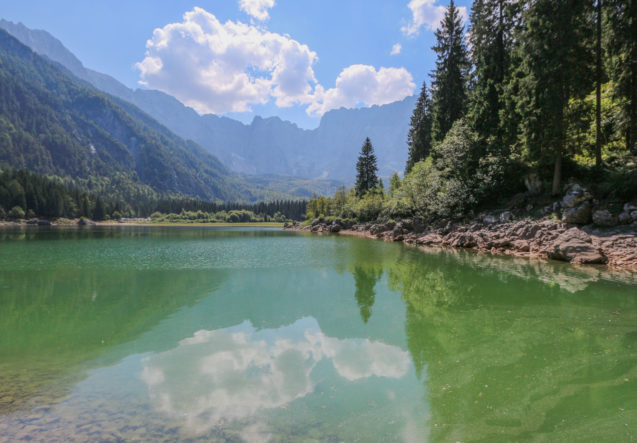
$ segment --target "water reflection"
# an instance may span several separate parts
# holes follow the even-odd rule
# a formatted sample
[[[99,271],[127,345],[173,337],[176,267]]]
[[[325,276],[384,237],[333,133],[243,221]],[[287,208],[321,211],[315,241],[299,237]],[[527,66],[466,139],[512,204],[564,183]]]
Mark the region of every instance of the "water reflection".
[[[134,340],[180,308],[191,304],[215,291],[228,275],[224,272],[176,271],[115,271],[111,270],[26,272],[28,271],[0,271],[0,387],[0,413],[20,408],[34,398],[40,405],[56,401],[68,394],[73,384],[84,378],[88,369],[115,362],[128,354],[112,351],[118,346]]]
[[[210,331],[202,330],[181,341],[175,349],[148,356],[143,362],[142,378],[147,385],[155,408],[171,417],[182,417],[187,427],[195,434],[200,434],[224,423],[242,420],[255,416],[264,410],[280,408],[313,392],[318,381],[313,376],[313,370],[323,360],[328,360],[339,376],[351,382],[371,377],[400,378],[406,375],[410,365],[408,353],[397,347],[364,339],[340,339],[329,337],[322,333],[317,322],[312,318],[306,318],[279,329],[257,330],[247,322],[232,328]]]
[[[466,441],[525,440],[539,436],[549,436],[553,440],[576,440],[585,435],[594,440],[603,440],[614,434],[619,440],[635,438],[635,431],[630,424],[637,418],[637,358],[635,336],[637,329],[637,293],[614,281],[592,281],[589,274],[585,275],[584,284],[577,284],[577,270],[567,270],[547,264],[541,265],[553,271],[540,280],[527,277],[539,265],[532,263],[490,260],[486,267],[481,256],[463,263],[454,257],[415,255],[407,251],[389,270],[390,286],[401,293],[406,306],[405,332],[408,338],[408,347],[418,374],[427,389],[426,398],[431,407],[431,417],[428,423],[430,439],[436,441]],[[568,275],[568,285],[555,284],[555,276]],[[572,288],[577,288],[577,297],[572,296]]]
[[[367,323],[372,314],[372,309],[375,299],[375,293],[374,289],[376,284],[382,276],[382,270],[375,267],[367,268],[360,266],[355,266],[352,272],[355,280],[355,288],[356,286],[355,296],[360,312],[361,317],[365,324]]]

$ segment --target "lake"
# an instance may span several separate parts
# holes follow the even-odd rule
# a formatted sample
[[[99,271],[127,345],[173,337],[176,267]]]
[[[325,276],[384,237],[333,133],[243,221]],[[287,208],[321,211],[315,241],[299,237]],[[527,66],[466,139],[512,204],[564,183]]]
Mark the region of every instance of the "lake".
[[[610,273],[603,269],[448,251],[421,250],[403,245],[343,236],[320,236],[272,229],[138,226],[134,227],[56,228],[21,228],[0,230],[0,440],[65,441],[516,441],[629,441],[637,439],[637,276]]]

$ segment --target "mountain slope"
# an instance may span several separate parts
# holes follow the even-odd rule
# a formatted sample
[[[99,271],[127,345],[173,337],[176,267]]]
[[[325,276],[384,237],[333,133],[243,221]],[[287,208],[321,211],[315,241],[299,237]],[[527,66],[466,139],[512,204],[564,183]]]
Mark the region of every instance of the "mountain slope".
[[[328,112],[323,117],[318,128],[313,130],[305,130],[276,117],[268,118],[256,117],[249,126],[235,120],[210,114],[201,116],[174,98],[160,91],[138,89],[133,91],[111,77],[83,67],[80,61],[56,39],[45,31],[30,30],[23,25],[0,20],[0,25],[37,52],[63,65],[79,77],[89,82],[99,89],[134,104],[181,137],[192,140],[216,156],[232,170],[246,174],[289,175],[310,178],[326,178],[353,182],[355,171],[355,162],[365,137],[370,137],[375,149],[381,176],[388,176],[395,171],[402,171],[406,162],[407,152],[406,140],[410,115],[415,105],[415,97],[409,97],[401,101],[386,105],[360,109],[341,109]]]
[[[122,101],[116,102],[92,88],[74,81],[57,66],[37,55],[4,31],[0,29],[0,168],[27,168],[35,172],[73,177],[80,180],[147,188],[163,194],[181,194],[210,199],[233,200],[253,199],[245,183],[233,174],[217,159],[192,142],[185,142],[135,107]]]

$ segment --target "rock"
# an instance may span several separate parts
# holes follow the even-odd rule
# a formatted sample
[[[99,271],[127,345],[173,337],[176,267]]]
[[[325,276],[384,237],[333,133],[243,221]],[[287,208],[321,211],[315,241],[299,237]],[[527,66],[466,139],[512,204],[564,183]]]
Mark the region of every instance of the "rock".
[[[414,219],[412,223],[413,225],[413,232],[415,233],[419,233],[424,231],[425,227],[421,220],[417,219]]]
[[[529,212],[533,209],[533,205],[532,204],[528,204],[525,209],[528,213]]]
[[[342,228],[340,224],[332,224],[329,228],[329,232],[333,233],[337,233],[341,231]]]
[[[556,212],[556,213],[560,210],[561,206],[560,202],[554,202],[552,206],[552,212]]]
[[[562,207],[567,208],[573,208],[577,206],[581,203],[592,199],[591,195],[587,189],[576,183],[567,186],[566,191],[561,203]]]
[[[606,259],[601,250],[593,245],[591,237],[586,233],[578,228],[572,228],[559,235],[548,252],[550,258],[567,261],[572,263],[585,264],[605,263]]]
[[[512,219],[512,215],[510,211],[505,211],[501,213],[499,218],[500,222],[505,223],[510,222]]]
[[[630,224],[632,220],[631,214],[628,212],[623,212],[619,214],[618,219],[619,224]]]
[[[590,223],[591,217],[591,206],[589,202],[585,201],[585,202],[578,206],[565,210],[562,216],[562,221],[566,223],[581,224],[586,224]]]
[[[482,221],[486,224],[494,224],[498,222],[498,219],[493,215],[488,215],[484,217],[483,217]]]
[[[524,240],[516,240],[511,243],[512,247],[516,250],[523,252],[528,252],[530,249],[530,244],[528,241]]]
[[[89,219],[82,217],[77,223],[77,225],[82,226],[96,225],[95,224],[95,222]]]
[[[40,219],[37,222],[38,226],[51,226],[51,222],[50,220]]]
[[[606,210],[598,210],[593,213],[592,217],[593,223],[599,226],[613,226],[617,225],[617,218],[610,211]]]
[[[317,218],[312,221],[311,226],[314,227],[318,225],[322,222],[322,220],[318,218]]]
[[[35,219],[30,219],[26,221],[26,224],[29,225],[35,225],[37,224],[37,220]]]
[[[435,245],[439,245],[442,241],[443,240],[442,236],[436,233],[429,233],[425,235],[420,237],[416,239],[416,244],[421,245],[429,245],[427,246]]]
[[[630,212],[631,218],[633,221],[637,221],[637,210]]]
[[[633,202],[629,202],[629,203],[624,204],[623,208],[624,212],[626,212],[630,213],[634,211],[637,211],[637,203]]]
[[[534,194],[539,194],[542,190],[542,182],[538,175],[534,173],[524,176],[524,183],[529,193]]]

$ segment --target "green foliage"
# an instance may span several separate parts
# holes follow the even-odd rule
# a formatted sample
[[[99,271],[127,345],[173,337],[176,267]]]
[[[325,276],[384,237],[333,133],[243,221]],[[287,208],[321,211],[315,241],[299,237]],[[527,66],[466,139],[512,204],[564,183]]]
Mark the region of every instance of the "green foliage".
[[[14,206],[7,214],[8,218],[13,219],[24,219],[25,217],[25,211],[19,206]]]
[[[454,122],[464,115],[467,104],[467,82],[470,64],[464,38],[464,26],[458,9],[452,0],[446,11],[440,27],[435,32],[437,42],[433,49],[437,54],[436,68],[433,73],[432,92],[432,139],[435,144],[441,142],[451,128]]]
[[[355,187],[357,195],[361,197],[370,190],[376,187],[379,183],[377,175],[378,167],[377,169],[376,157],[373,151],[373,147],[369,138],[366,138],[356,165],[357,174]]]
[[[408,158],[405,169],[405,174],[409,173],[414,164],[424,159],[430,154],[432,145],[431,132],[432,127],[431,112],[431,105],[428,97],[426,83],[423,82],[422,88],[415,108],[411,117],[407,143],[409,147]]]

